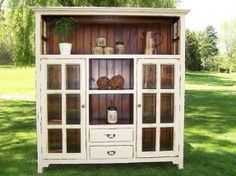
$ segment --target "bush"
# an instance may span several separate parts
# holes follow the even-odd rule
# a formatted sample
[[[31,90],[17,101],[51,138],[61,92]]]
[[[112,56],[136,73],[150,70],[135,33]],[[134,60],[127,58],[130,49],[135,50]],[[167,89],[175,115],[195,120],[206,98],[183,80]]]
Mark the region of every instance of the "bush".
[[[12,50],[11,47],[3,43],[0,43],[0,64],[13,64]]]

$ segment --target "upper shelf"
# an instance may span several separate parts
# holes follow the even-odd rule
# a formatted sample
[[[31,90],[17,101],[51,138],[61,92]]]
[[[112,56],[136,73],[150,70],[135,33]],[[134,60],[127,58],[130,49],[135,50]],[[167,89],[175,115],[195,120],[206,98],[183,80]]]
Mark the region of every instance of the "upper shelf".
[[[135,54],[134,55],[128,54],[120,55],[116,54],[110,55],[93,55],[89,54],[85,55],[80,54],[62,55],[54,54],[56,55],[41,55],[40,54],[39,59],[78,59],[82,58],[91,59],[139,59],[143,58],[148,59],[179,59],[182,57],[179,55],[153,55]]]

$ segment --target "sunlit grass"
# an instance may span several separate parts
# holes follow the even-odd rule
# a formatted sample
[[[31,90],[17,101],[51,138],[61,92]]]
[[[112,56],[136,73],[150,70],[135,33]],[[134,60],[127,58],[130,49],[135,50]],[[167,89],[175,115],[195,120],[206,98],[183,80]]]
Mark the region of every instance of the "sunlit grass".
[[[199,72],[188,72],[186,75],[186,103],[185,138],[185,166],[184,170],[179,170],[171,164],[167,163],[126,164],[100,165],[54,165],[44,170],[44,175],[66,176],[67,175],[96,176],[191,176],[236,176],[236,107],[236,74],[205,73]],[[0,102],[0,176],[28,176],[37,175],[36,146],[35,113],[35,102],[26,100],[2,100]],[[4,68],[0,67],[0,75],[9,75],[10,80],[6,77],[0,79],[0,94],[34,94],[34,68],[26,69]],[[11,85],[8,91],[4,85]],[[21,85],[21,80],[24,80],[24,85]]]
[[[35,92],[35,69],[34,67],[26,68],[19,68],[14,66],[4,65],[0,65],[0,95],[20,95],[24,94],[25,95],[29,95],[34,96]]]

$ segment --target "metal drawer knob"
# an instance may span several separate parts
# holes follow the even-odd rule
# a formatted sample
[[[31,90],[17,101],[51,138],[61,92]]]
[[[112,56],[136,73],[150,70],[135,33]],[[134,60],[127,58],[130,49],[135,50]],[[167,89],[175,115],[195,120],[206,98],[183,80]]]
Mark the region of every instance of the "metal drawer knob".
[[[106,134],[107,137],[111,139],[115,137],[117,135],[113,134]]]
[[[138,107],[141,107],[141,104],[138,104]]]
[[[107,151],[107,154],[111,156],[116,154],[116,151]]]
[[[85,108],[85,105],[84,104],[80,107]]]

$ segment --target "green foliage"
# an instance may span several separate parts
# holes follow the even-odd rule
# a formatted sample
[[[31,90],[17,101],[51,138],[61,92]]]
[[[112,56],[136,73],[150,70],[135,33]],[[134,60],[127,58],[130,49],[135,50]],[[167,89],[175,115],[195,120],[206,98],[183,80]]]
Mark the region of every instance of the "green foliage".
[[[213,70],[215,66],[215,55],[216,57],[219,53],[219,50],[217,46],[218,40],[218,38],[217,33],[213,27],[214,26],[209,26],[202,32],[200,32],[199,38],[200,48],[200,52],[203,68],[205,70]]]
[[[223,64],[221,65],[223,69],[226,69],[230,71],[228,72],[235,71],[236,71],[236,19],[232,19],[234,20],[228,22],[224,22],[221,28],[221,32],[220,36],[221,42],[220,42],[223,49],[223,52],[224,58],[222,61]]]
[[[74,18],[67,17],[69,18],[65,17],[61,17],[63,18],[56,19],[52,22],[53,28],[53,33],[57,35],[59,37],[59,41],[61,42],[65,42],[67,41],[70,34],[74,28],[78,27],[78,26],[74,20],[72,19]]]
[[[219,64],[217,58],[219,51],[217,44],[218,44],[218,38],[217,34],[215,30],[212,26],[208,26],[203,32],[197,32],[186,30],[186,67],[190,70],[200,70],[217,71],[218,69]]]
[[[11,47],[8,45],[4,43],[0,43],[0,64],[12,64],[13,62],[12,58],[12,54]]]
[[[198,71],[202,69],[202,64],[200,52],[200,48],[199,37],[198,33],[193,31],[187,30],[186,31],[186,42],[185,47],[186,45],[186,68],[190,70],[193,70]]]
[[[175,7],[177,2],[179,2],[179,0],[58,0],[59,3],[64,6],[89,6],[108,7],[152,7],[173,8]]]

